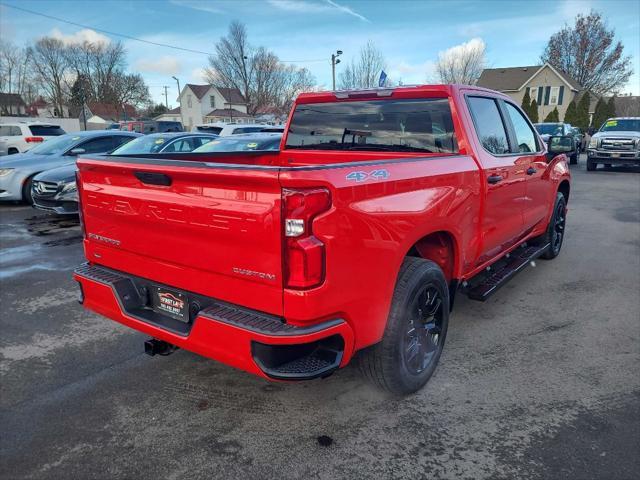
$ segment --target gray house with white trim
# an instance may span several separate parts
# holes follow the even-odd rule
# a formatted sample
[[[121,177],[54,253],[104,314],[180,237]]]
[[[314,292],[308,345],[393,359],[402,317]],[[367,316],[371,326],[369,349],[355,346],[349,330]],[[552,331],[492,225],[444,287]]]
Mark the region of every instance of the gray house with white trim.
[[[560,119],[563,120],[567,108],[570,102],[578,96],[583,88],[572,78],[547,63],[543,65],[517,67],[484,69],[476,85],[499,91],[511,97],[517,104],[521,105],[525,92],[529,91],[531,99],[535,99],[538,105],[538,115],[541,122],[557,106]]]

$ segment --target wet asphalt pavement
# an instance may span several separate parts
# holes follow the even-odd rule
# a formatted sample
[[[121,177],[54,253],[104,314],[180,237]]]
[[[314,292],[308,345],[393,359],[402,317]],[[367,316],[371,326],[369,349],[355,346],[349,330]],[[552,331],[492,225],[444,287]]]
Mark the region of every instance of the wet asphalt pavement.
[[[104,479],[111,478],[265,478],[592,479],[638,479],[640,470],[640,172],[620,169],[586,173],[583,159],[574,172],[565,245],[558,259],[526,269],[485,304],[458,297],[440,366],[425,390],[401,400],[379,392],[362,380],[352,365],[327,379],[297,384],[274,384],[181,350],[168,357],[148,357],[142,352],[145,336],[80,308],[70,270],[83,261],[79,227],[75,221],[56,218],[19,205],[0,205],[0,478]]]

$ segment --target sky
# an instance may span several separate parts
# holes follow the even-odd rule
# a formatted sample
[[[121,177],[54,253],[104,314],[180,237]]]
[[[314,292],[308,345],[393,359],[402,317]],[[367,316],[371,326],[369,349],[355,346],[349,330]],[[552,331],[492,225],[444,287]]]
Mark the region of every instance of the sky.
[[[247,26],[250,43],[273,50],[281,59],[309,69],[321,88],[331,88],[331,53],[341,49],[343,64],[337,66],[337,73],[369,39],[382,51],[387,63],[387,73],[391,79],[407,84],[424,83],[434,80],[434,65],[440,53],[470,41],[485,43],[488,67],[536,65],[548,39],[566,23],[571,23],[578,13],[588,13],[592,8],[601,12],[632,59],[634,73],[623,92],[640,95],[640,0],[588,0],[518,1],[496,0],[474,1],[404,0],[394,1],[372,0],[154,0],[0,0],[0,38],[23,45],[48,35],[70,42],[88,40],[109,42],[122,41],[128,53],[128,70],[142,74],[148,84],[154,101],[164,103],[164,86],[168,87],[168,106],[177,106],[177,85],[171,76],[177,76],[182,87],[186,83],[205,83],[203,69],[208,63],[206,52],[214,52],[215,42],[225,34],[231,21],[239,20]],[[194,53],[153,45],[100,32],[100,29],[145,40],[203,52]],[[89,27],[84,28],[9,8],[5,5],[14,5]]]

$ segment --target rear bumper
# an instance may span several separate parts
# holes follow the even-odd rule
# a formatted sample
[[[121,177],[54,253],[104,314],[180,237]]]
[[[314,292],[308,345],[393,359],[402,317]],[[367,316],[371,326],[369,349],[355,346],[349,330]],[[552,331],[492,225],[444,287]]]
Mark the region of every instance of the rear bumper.
[[[196,306],[188,324],[156,313],[144,304],[141,294],[148,286],[160,284],[95,265],[84,264],[75,270],[74,278],[81,285],[81,303],[87,308],[141,332],[179,347],[265,378],[284,380],[303,380],[326,376],[348,363],[353,352],[354,341],[352,328],[343,319],[333,319],[302,327],[291,325],[277,317],[186,292],[191,304]]]

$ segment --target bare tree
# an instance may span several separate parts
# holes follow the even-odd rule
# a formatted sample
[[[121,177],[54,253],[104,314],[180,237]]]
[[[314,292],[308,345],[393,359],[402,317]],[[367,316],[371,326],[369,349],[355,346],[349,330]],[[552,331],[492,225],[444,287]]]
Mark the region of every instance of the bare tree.
[[[436,67],[436,72],[439,81],[445,84],[452,84],[456,83],[461,84],[474,85],[485,67],[486,62],[485,57],[485,45],[481,38],[475,38],[467,42],[450,48],[440,53]]]
[[[624,87],[632,74],[631,56],[623,56],[624,47],[621,42],[614,42],[614,29],[609,30],[600,13],[592,10],[588,15],[577,15],[573,26],[566,25],[558,32],[551,37],[541,57],[541,62],[547,62],[558,69],[572,76],[584,89],[598,95],[617,92]]]
[[[228,33],[216,43],[216,55],[209,57],[209,66],[206,70],[207,80],[212,84],[220,87],[237,88],[245,98],[248,104],[248,113],[253,115],[266,109],[271,109],[281,113],[291,104],[291,97],[303,90],[311,88],[315,81],[307,69],[300,69],[293,65],[287,66],[280,61],[276,54],[263,47],[254,47],[249,43],[246,28],[242,23],[235,21],[230,24]]]
[[[148,88],[140,74],[127,74],[122,72],[118,72],[112,75],[112,84],[108,92],[105,92],[106,98],[110,100],[106,103],[110,103],[120,110],[126,105],[131,105],[137,108],[143,107],[147,107],[151,101]]]
[[[250,105],[252,104],[252,90],[251,86],[254,81],[254,66],[256,62],[256,53],[248,42],[246,27],[238,21],[234,21],[230,24],[228,34],[222,38],[215,45],[216,55],[209,57],[209,67],[205,69],[207,79],[210,83],[227,88],[237,88],[242,94]]]
[[[0,91],[8,93],[16,93],[21,95],[24,101],[28,104],[34,100],[38,93],[38,89],[36,83],[30,63],[30,58],[29,51],[25,48],[18,47],[12,43],[0,40]]]
[[[65,81],[66,75],[70,72],[64,44],[60,40],[48,37],[44,37],[37,41],[33,47],[29,47],[28,52],[33,60],[31,64],[38,76],[38,79],[44,91],[53,104],[60,116],[64,115],[64,106],[66,98]]]
[[[339,76],[339,88],[344,89],[367,88],[377,87],[381,72],[386,68],[386,61],[380,50],[378,50],[374,43],[370,40],[366,45],[361,48],[357,59],[352,59],[350,63],[346,66]]]

